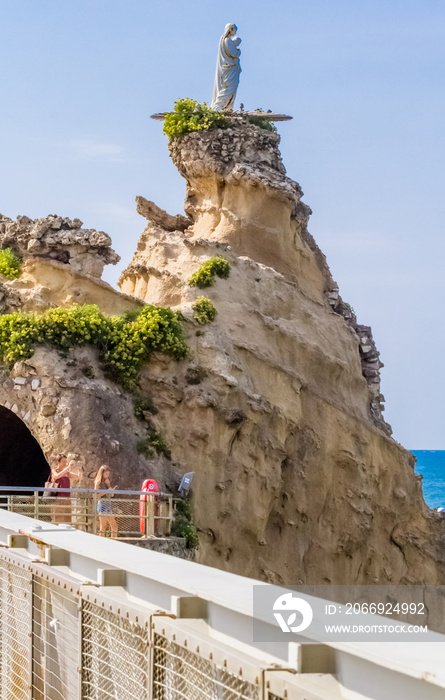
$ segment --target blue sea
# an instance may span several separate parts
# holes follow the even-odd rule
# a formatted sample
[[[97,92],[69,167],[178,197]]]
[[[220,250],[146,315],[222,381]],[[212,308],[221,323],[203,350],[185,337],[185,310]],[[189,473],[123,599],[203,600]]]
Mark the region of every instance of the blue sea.
[[[445,450],[410,450],[417,457],[417,463],[414,470],[419,474],[423,475],[423,492],[426,503],[432,508],[445,507]]]

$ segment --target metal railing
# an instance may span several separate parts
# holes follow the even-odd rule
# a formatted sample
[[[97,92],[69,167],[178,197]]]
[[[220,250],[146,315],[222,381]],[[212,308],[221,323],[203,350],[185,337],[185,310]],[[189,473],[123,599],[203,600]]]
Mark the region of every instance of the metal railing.
[[[174,515],[175,503],[172,495],[161,493],[152,494],[144,491],[106,490],[75,488],[0,487],[0,508],[45,522],[57,524],[68,524],[76,529],[98,535],[127,540],[156,536],[170,536]]]
[[[288,590],[144,549],[138,551],[123,542],[102,541],[84,532],[31,519],[0,509],[0,700],[325,700],[387,698],[437,700],[445,696],[444,643],[408,645],[406,659],[394,645],[315,643],[310,640],[256,643],[252,636],[252,623],[256,620],[269,629],[267,612],[252,607],[252,586],[270,587],[278,595]]]
[[[269,700],[272,696],[267,691],[258,661],[218,643],[212,653],[212,639],[183,633],[180,619],[176,623],[167,612],[128,608],[120,599],[101,593],[65,574],[48,572],[41,563],[28,561],[19,554],[0,550],[0,700]],[[287,693],[277,700],[297,698]],[[165,625],[165,613],[171,625]]]

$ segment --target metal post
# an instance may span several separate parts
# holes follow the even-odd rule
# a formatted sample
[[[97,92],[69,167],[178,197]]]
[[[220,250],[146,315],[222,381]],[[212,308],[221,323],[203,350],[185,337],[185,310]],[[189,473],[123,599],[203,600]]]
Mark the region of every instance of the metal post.
[[[77,668],[78,676],[78,699],[80,700],[83,696],[83,600],[79,596],[78,601],[77,609],[79,614],[78,620],[79,628],[79,643],[77,652],[78,654],[78,664]]]
[[[93,493],[92,502],[92,532],[93,534],[97,534],[97,494]]]
[[[154,496],[150,494],[149,497],[149,505],[150,503],[149,510],[149,516],[148,525],[149,533],[150,535],[154,535],[155,531],[155,522],[154,517],[155,509]]]
[[[167,529],[166,533],[169,537],[171,534],[173,518],[173,497],[169,495],[168,502],[168,517],[169,517],[167,525]]]
[[[149,534],[150,525],[149,521],[150,517],[149,496],[148,492],[144,499],[144,521],[145,525],[144,530],[145,530],[144,534],[147,538]]]
[[[149,663],[148,670],[148,696],[147,700],[153,700],[154,696],[154,624],[153,617],[165,617],[175,619],[177,615],[159,610],[158,611],[150,615],[149,622],[149,637],[148,641],[149,653],[148,659]]]
[[[30,700],[33,698],[33,673],[34,663],[33,665],[34,656],[33,631],[34,623],[33,619],[34,615],[35,585],[35,578],[33,573],[30,580],[29,611],[29,629],[28,633],[29,641],[29,658],[27,659],[29,672],[29,685],[28,687]]]

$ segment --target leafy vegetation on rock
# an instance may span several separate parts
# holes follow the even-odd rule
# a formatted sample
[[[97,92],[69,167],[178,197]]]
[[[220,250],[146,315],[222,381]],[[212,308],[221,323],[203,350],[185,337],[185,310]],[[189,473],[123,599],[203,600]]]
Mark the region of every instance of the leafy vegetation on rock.
[[[100,358],[113,378],[128,389],[134,389],[137,376],[142,366],[149,358],[152,352],[159,351],[178,360],[187,356],[187,346],[183,337],[181,324],[176,313],[169,308],[147,306],[133,319],[123,316],[106,317],[95,305],[78,305],[67,307],[59,307],[47,310],[42,313],[28,312],[17,312],[0,316],[0,360],[11,364],[31,357],[37,345],[48,345],[62,351],[66,351],[77,346],[90,345],[98,349]]]
[[[201,289],[213,286],[216,276],[226,280],[230,273],[230,264],[226,259],[220,256],[215,256],[206,261],[190,278],[188,282],[190,286],[195,286]]]
[[[167,443],[163,437],[162,434],[155,430],[149,430],[144,438],[138,441],[137,446],[136,445],[138,453],[143,455],[149,458],[154,456],[155,454],[164,456],[169,459],[171,458],[171,453]]]
[[[192,307],[193,311],[193,318],[201,325],[205,325],[210,323],[214,321],[217,315],[217,311],[215,307],[209,299],[203,296],[199,296]]]
[[[206,102],[201,103],[188,97],[183,99],[178,99],[174,104],[174,111],[166,114],[164,121],[163,131],[170,139],[180,137],[192,132],[220,128],[228,128],[234,121],[229,114],[223,112],[211,109]],[[260,108],[254,111],[264,113],[264,116],[250,116],[246,115],[248,122],[263,129],[274,132],[278,130],[267,116],[267,112]]]
[[[13,252],[10,248],[5,248],[7,249],[0,250],[0,272],[3,276],[9,280],[15,279],[19,277],[21,273],[21,266],[22,262],[20,258],[16,255]]]
[[[270,119],[267,118],[267,114],[262,108],[258,108],[254,111],[264,113],[264,116],[249,116],[248,121],[252,124],[268,131],[277,132],[277,128]]]
[[[145,413],[156,413],[157,411],[155,407],[151,398],[145,397],[136,397],[133,402],[133,408],[135,417],[141,420],[145,420]]]
[[[167,114],[164,120],[163,132],[170,138],[176,138],[194,131],[206,130],[214,128],[227,128],[230,123],[229,119],[223,113],[213,110],[208,107],[207,103],[201,103],[190,98],[176,100],[174,108],[174,112]]]
[[[179,537],[185,537],[188,548],[196,548],[199,543],[198,533],[193,521],[193,511],[190,499],[184,498],[177,501],[174,520],[172,526],[172,534]]]

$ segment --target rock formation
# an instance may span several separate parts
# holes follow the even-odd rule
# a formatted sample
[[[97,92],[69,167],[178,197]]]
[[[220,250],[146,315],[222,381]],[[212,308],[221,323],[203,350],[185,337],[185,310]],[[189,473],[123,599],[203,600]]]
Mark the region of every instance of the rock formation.
[[[111,239],[105,232],[92,229],[83,229],[80,219],[63,218],[55,215],[36,220],[20,215],[15,222],[0,214],[0,250],[8,247],[23,258],[23,270],[19,278],[6,284],[0,279],[0,313],[15,310],[39,310],[58,305],[97,303],[105,313],[121,313],[139,306],[134,299],[127,299],[100,278],[105,264],[117,264],[120,258],[111,247]]]
[[[149,414],[146,421],[137,420],[134,414],[133,397],[108,378],[95,350],[89,347],[80,347],[62,354],[51,348],[38,347],[31,359],[16,363],[12,369],[0,366],[0,405],[10,412],[8,425],[15,416],[21,419],[38,441],[47,459],[59,452],[73,453],[84,464],[83,486],[91,486],[94,473],[103,462],[109,464],[118,476],[120,488],[138,488],[149,472],[165,486],[174,489],[180,474],[171,462],[162,457],[148,460],[137,452],[137,444],[144,436],[152,422]],[[75,304],[97,304],[104,313],[111,315],[140,310],[143,302],[119,292],[100,279],[104,264],[116,264],[120,258],[111,248],[111,239],[106,233],[83,228],[80,220],[51,216],[34,221],[24,216],[18,217],[16,222],[0,215],[0,248],[10,247],[23,257],[22,274],[11,282],[0,276],[0,313],[19,311],[43,311],[50,308]],[[29,457],[22,451],[29,448],[20,438],[21,430],[13,430],[17,454],[15,476],[11,465],[0,467],[2,485],[42,485],[47,475],[37,463],[33,483],[19,465]],[[6,420],[0,416],[0,430],[6,430]]]
[[[53,217],[39,221],[55,222],[34,240],[30,232],[40,231],[40,222],[0,220],[0,244],[11,246],[26,256],[21,278],[2,282],[3,310],[40,309],[72,303],[96,303],[109,314],[138,309],[145,302],[180,309],[191,356],[180,363],[157,353],[144,368],[139,379],[139,395],[151,398],[155,408],[142,423],[133,413],[133,397],[108,378],[94,350],[85,346],[65,355],[39,347],[32,358],[0,373],[0,403],[23,419],[46,452],[62,450],[82,454],[87,471],[105,461],[121,473],[122,485],[138,487],[142,477],[155,476],[163,488],[174,490],[182,473],[195,470],[194,489],[195,520],[201,537],[197,557],[200,562],[276,583],[445,583],[445,522],[424,504],[419,477],[414,474],[414,457],[390,437],[391,430],[383,418],[379,371],[381,365],[370,327],[359,325],[351,308],[343,302],[324,257],[306,227],[311,211],[303,202],[300,186],[287,177],[278,148],[278,135],[241,122],[227,129],[193,133],[170,142],[171,158],[186,181],[185,215],[171,216],[141,196],[137,198],[138,212],[148,220],[132,262],[120,277],[121,295],[100,280],[99,261],[115,262],[105,234],[81,233],[80,222]],[[222,256],[231,264],[230,276],[203,290],[189,286],[190,276],[213,256]],[[164,434],[173,459],[142,457],[135,447],[149,424]],[[204,327],[194,320],[192,306],[203,293],[217,309],[216,321]]]
[[[56,215],[50,215],[45,218],[33,220],[25,216],[19,216],[15,222],[4,216],[0,215],[0,249],[10,246],[23,255],[31,255],[38,258],[46,258],[70,265],[72,269],[94,277],[100,279],[105,264],[116,264],[121,259],[111,247],[111,239],[105,232],[92,229],[82,229],[83,223],[78,219],[63,218]]]
[[[120,277],[121,290],[151,303],[173,305],[188,316],[196,296],[205,293],[219,311],[215,322],[188,334],[194,360],[179,369],[171,363],[147,365],[142,381],[145,389],[153,395],[175,458],[188,470],[195,470],[195,513],[201,535],[200,562],[278,583],[384,583],[445,581],[444,523],[423,502],[419,477],[414,474],[414,457],[390,438],[391,428],[383,421],[379,371],[381,365],[370,327],[359,325],[352,310],[342,301],[323,254],[306,228],[311,209],[301,202],[301,187],[286,176],[278,148],[278,135],[245,124],[224,130],[193,133],[170,142],[170,155],[186,182],[185,212],[193,224],[183,218],[173,231],[172,218],[139,197],[138,211],[149,219],[132,262]],[[202,291],[189,286],[188,279],[207,259],[222,254],[231,264],[231,276]]]

